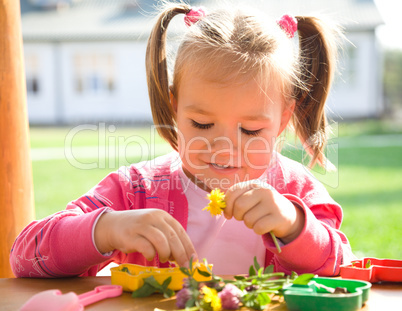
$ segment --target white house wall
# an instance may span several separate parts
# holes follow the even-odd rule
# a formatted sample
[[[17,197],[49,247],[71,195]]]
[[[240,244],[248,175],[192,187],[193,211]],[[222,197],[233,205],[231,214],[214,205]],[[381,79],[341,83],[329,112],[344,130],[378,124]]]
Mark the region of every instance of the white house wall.
[[[57,118],[57,107],[55,104],[56,89],[55,88],[55,74],[54,70],[55,62],[55,54],[53,44],[37,43],[32,44],[28,43],[24,45],[24,54],[27,71],[26,73],[27,77],[32,76],[36,77],[38,85],[35,93],[28,90],[27,97],[29,120],[32,124],[38,123],[43,124],[52,124],[56,122]],[[36,65],[32,66],[32,59],[35,59]]]
[[[351,43],[346,42],[344,46],[343,57],[341,52],[340,71],[341,76],[337,75],[333,90],[329,99],[329,106],[333,113],[331,115],[336,118],[360,118],[378,116],[382,113],[382,109],[381,96],[382,92],[380,67],[381,63],[381,55],[379,48],[376,44],[375,35],[373,32],[358,32],[349,34],[348,38]]]
[[[89,43],[64,43],[60,49],[63,75],[61,100],[63,108],[63,121],[68,123],[105,121],[112,122],[150,121],[151,117],[145,75],[145,62],[144,58],[146,46],[145,42],[128,43],[122,42],[111,42]],[[74,59],[75,55],[88,54],[109,54],[114,56],[114,81],[115,89],[111,92],[101,92],[97,94],[81,94],[77,93],[74,83]]]

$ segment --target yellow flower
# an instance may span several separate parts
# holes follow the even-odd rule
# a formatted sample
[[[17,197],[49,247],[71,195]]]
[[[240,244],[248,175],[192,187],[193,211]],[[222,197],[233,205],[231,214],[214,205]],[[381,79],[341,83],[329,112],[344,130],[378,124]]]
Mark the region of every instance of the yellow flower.
[[[221,214],[223,210],[226,206],[226,203],[224,199],[225,195],[220,189],[217,188],[213,190],[207,196],[210,201],[208,205],[202,210],[208,210],[211,214],[212,216],[216,216]]]
[[[206,286],[204,286],[201,288],[201,292],[204,296],[203,297],[203,301],[212,308],[212,311],[219,311],[222,309],[221,300],[216,290],[217,289],[213,289]]]

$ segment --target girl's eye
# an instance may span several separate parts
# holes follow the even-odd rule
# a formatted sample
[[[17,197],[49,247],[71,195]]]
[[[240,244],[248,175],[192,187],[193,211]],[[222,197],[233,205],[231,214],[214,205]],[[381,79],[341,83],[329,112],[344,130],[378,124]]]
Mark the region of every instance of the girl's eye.
[[[249,136],[258,136],[262,130],[263,129],[253,130],[249,130],[242,128],[241,127],[241,132]]]
[[[208,129],[212,127],[213,125],[213,123],[204,124],[196,122],[197,121],[191,120],[192,124],[192,126],[198,129]]]

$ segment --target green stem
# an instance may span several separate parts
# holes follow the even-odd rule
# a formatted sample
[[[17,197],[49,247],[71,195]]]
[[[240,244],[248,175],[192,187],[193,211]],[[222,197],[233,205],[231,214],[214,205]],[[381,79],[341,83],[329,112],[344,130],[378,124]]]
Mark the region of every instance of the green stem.
[[[270,233],[270,234],[275,245],[277,249],[278,253],[281,253],[281,249],[277,240],[276,236],[271,232]]]

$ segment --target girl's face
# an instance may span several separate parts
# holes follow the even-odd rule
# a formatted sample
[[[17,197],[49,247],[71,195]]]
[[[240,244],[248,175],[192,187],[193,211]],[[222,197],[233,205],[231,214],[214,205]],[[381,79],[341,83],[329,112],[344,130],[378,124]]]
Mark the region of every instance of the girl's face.
[[[279,89],[274,85],[264,93],[256,81],[250,80],[244,83],[227,84],[223,85],[215,83],[189,72],[182,77],[177,97],[171,96],[171,101],[177,114],[178,138],[178,149],[182,162],[184,172],[197,184],[207,190],[218,188],[225,190],[236,183],[251,180],[260,177],[269,165],[277,137],[285,128],[291,116],[294,105],[286,105]]]

